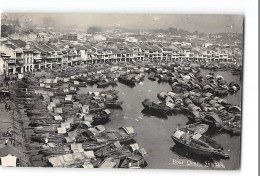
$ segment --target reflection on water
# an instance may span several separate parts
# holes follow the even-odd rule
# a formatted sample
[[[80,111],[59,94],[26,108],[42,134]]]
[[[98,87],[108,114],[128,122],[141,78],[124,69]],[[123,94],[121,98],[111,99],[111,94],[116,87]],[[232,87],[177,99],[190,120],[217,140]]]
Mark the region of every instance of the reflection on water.
[[[235,169],[239,167],[240,153],[240,136],[231,137],[230,135],[220,133],[211,137],[223,146],[225,150],[229,153],[230,157],[228,160],[207,158],[188,153],[180,148],[177,148],[171,138],[172,132],[176,130],[177,126],[188,124],[188,119],[185,115],[179,114],[174,114],[164,118],[157,114],[151,114],[143,111],[142,101],[147,98],[150,98],[151,100],[158,101],[157,94],[162,91],[171,91],[171,86],[167,83],[160,83],[159,85],[157,81],[149,81],[146,74],[145,80],[132,88],[123,84],[119,83],[117,87],[113,87],[113,89],[118,90],[119,100],[123,100],[122,110],[111,110],[110,122],[104,125],[108,129],[115,129],[121,126],[133,126],[138,134],[135,138],[140,147],[144,147],[148,153],[146,160],[148,164],[146,168],[198,168],[195,166],[189,165],[180,167],[180,166],[172,163],[173,159],[185,159],[201,163],[208,162],[222,162],[225,166],[226,169]],[[215,75],[222,75],[226,80],[228,84],[233,81],[240,83],[239,76],[231,75],[231,72],[221,71],[219,72],[215,72]],[[224,97],[233,104],[241,105],[241,90],[240,90],[231,96]],[[79,93],[84,93],[88,91],[99,91],[95,85],[86,88],[82,88]],[[108,87],[103,90],[111,89],[112,87]],[[210,71],[202,71],[204,74]]]

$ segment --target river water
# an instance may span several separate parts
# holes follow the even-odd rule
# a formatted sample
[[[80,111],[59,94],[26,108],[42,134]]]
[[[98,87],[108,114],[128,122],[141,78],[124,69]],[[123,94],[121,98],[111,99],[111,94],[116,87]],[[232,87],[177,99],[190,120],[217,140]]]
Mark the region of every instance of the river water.
[[[158,81],[149,81],[146,74],[144,81],[132,88],[120,83],[112,89],[118,90],[119,100],[123,100],[122,110],[111,110],[111,114],[110,119],[112,120],[105,124],[106,129],[116,129],[121,126],[133,126],[138,135],[134,138],[141,148],[145,148],[148,154],[146,160],[148,164],[146,168],[161,169],[183,169],[187,168],[200,169],[216,168],[223,169],[235,169],[239,168],[240,162],[240,136],[231,136],[227,134],[219,132],[213,135],[212,138],[222,145],[230,156],[230,159],[225,160],[221,159],[217,159],[205,158],[188,153],[182,149],[174,146],[174,143],[171,138],[172,131],[175,131],[177,126],[187,124],[188,118],[184,115],[180,114],[168,116],[167,118],[160,117],[142,113],[143,107],[141,102],[145,99],[148,98],[158,102],[157,93],[164,91],[171,91],[171,87],[168,83],[158,84]],[[216,71],[214,75],[222,75],[228,83],[234,81],[241,84],[239,77],[234,75],[227,71]],[[241,106],[241,90],[232,95],[229,95],[225,98],[233,104]],[[83,88],[77,94],[82,94],[91,91],[100,91],[100,89],[95,86]],[[210,71],[202,70],[204,75]],[[101,90],[106,90],[111,89],[111,87],[109,87]]]

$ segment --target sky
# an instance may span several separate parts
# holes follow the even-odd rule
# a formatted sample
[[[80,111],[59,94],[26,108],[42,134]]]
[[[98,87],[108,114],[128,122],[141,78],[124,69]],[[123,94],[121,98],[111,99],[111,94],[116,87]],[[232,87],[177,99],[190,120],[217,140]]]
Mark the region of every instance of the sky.
[[[119,27],[129,29],[166,29],[170,27],[179,28],[192,32],[196,30],[206,33],[232,32],[243,33],[243,15],[205,15],[191,14],[187,15],[165,14],[100,14],[68,13],[9,13],[7,14],[2,14],[2,18],[6,17],[10,18],[31,20],[35,24],[45,27],[70,28],[74,28],[87,29],[88,27],[95,26],[107,28],[115,28]]]

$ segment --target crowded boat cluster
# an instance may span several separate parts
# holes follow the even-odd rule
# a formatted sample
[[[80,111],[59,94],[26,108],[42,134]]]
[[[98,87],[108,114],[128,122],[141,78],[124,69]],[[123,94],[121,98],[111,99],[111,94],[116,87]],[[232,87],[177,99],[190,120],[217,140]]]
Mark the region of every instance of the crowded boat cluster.
[[[176,145],[179,145],[194,153],[210,156],[219,156],[225,158],[229,158],[228,154],[226,153],[221,145],[212,140],[203,133],[207,132],[214,133],[220,131],[226,132],[231,135],[240,135],[241,129],[241,110],[239,106],[232,104],[223,98],[229,94],[231,95],[240,89],[239,83],[233,82],[227,83],[222,75],[216,75],[212,72],[206,75],[202,75],[199,69],[195,67],[174,65],[169,66],[157,67],[153,66],[149,68],[149,79],[153,81],[163,82],[167,82],[171,85],[172,91],[166,92],[159,92],[157,95],[159,102],[155,102],[149,99],[145,99],[142,103],[146,111],[147,110],[158,116],[165,117],[168,115],[182,113],[188,118],[191,124],[180,128],[178,127],[171,136]]]
[[[160,101],[156,102],[147,97],[142,103],[146,111],[156,116],[165,117],[175,114],[184,114],[189,120],[189,124],[175,129],[171,137],[177,146],[185,147],[185,150],[202,155],[216,157],[229,158],[228,154],[222,146],[210,138],[208,134],[220,131],[226,132],[231,135],[240,135],[241,129],[241,110],[239,106],[232,104],[224,98],[229,94],[231,95],[241,88],[237,82],[226,82],[223,76],[212,73],[203,75],[199,66],[193,66],[188,63],[160,64],[134,63],[96,64],[87,66],[67,67],[57,70],[50,70],[50,72],[38,72],[19,75],[16,81],[9,85],[10,97],[17,115],[14,119],[12,143],[21,147],[31,163],[27,165],[38,166],[34,160],[37,156],[41,158],[41,166],[62,167],[105,168],[144,168],[147,164],[145,160],[147,153],[144,148],[139,147],[134,139],[137,134],[132,126],[118,126],[118,129],[106,129],[106,123],[113,119],[112,109],[122,109],[123,101],[119,100],[118,92],[113,88],[119,82],[132,88],[138,84],[142,85],[146,75],[150,81],[158,81],[158,85],[163,82],[170,84],[172,91],[160,92],[156,95]],[[96,85],[99,91],[80,91],[83,89],[88,90],[88,86]],[[101,88],[111,86],[109,90]]]
[[[140,148],[133,138],[137,135],[132,126],[124,127],[120,127],[117,129],[106,129],[104,125],[109,119],[111,114],[110,110],[114,108],[120,108],[123,102],[118,101],[118,92],[114,90],[95,92],[88,92],[84,94],[77,94],[81,87],[87,87],[88,83],[97,85],[104,80],[113,80],[115,83],[117,79],[110,75],[109,69],[104,72],[100,71],[100,67],[89,69],[91,68],[67,68],[60,71],[54,71],[50,74],[34,75],[25,75],[20,79],[13,83],[11,90],[11,98],[18,110],[20,119],[17,122],[18,124],[15,130],[17,134],[15,140],[16,145],[22,145],[31,156],[31,164],[34,164],[33,160],[34,156],[39,155],[44,156],[42,161],[46,166],[61,167],[107,168],[140,168],[146,166],[145,158],[146,152],[144,148]],[[17,136],[20,136],[19,140]]]

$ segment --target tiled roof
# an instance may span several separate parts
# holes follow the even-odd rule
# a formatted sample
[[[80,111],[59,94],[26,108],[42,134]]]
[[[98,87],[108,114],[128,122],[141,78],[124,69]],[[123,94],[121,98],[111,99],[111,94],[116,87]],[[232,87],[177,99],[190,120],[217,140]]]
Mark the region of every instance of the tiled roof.
[[[37,43],[39,44],[34,45],[35,47],[35,49],[37,49],[42,52],[52,52],[55,50],[49,47],[45,44]]]
[[[60,51],[62,50],[58,47],[54,45],[50,44],[46,44],[47,46],[56,51]]]
[[[16,46],[22,48],[26,46],[26,42],[22,40],[18,39],[19,40],[10,40],[10,42],[14,44]]]
[[[19,47],[14,46],[16,45],[10,44],[4,44],[9,48],[10,48],[14,50],[17,48]]]

